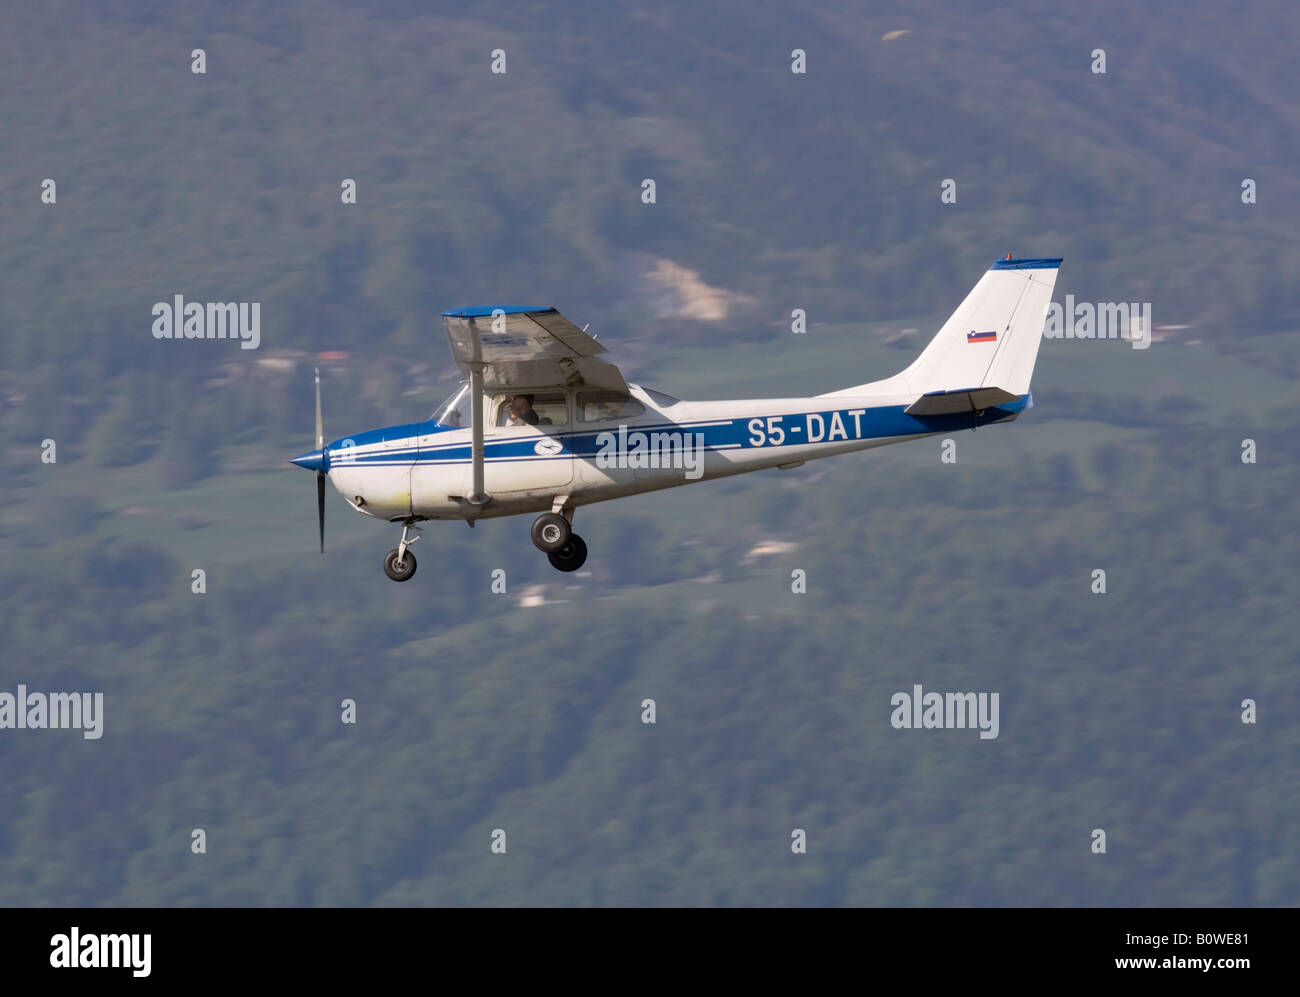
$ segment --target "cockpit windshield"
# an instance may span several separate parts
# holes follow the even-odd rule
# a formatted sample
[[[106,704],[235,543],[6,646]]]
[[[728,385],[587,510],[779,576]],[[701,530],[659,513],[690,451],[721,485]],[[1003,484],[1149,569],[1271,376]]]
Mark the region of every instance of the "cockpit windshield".
[[[449,427],[469,427],[472,417],[469,385],[462,382],[455,392],[436,409],[432,417],[433,421],[441,425]]]

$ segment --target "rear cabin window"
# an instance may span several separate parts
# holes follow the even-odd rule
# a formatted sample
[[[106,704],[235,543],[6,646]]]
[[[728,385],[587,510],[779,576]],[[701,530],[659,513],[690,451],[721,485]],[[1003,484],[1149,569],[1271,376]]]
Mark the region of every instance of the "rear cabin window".
[[[631,397],[611,392],[588,392],[579,392],[577,399],[579,421],[586,423],[626,420],[643,414],[645,410],[643,405]]]

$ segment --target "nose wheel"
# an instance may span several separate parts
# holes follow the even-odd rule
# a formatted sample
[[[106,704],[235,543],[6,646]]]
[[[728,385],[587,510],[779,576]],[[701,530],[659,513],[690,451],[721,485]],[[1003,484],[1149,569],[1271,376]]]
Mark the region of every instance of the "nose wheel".
[[[384,570],[386,575],[395,582],[403,582],[409,580],[415,573],[417,565],[414,555],[408,550],[404,557],[399,556],[398,549],[393,549],[386,556],[384,560]]]

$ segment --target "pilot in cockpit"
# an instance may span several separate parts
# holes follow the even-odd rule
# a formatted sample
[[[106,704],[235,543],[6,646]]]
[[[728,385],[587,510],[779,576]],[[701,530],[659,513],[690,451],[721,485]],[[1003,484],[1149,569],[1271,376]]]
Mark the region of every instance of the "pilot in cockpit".
[[[508,425],[513,426],[530,425],[535,426],[539,424],[539,416],[533,408],[534,395],[515,395],[512,400],[509,411]]]

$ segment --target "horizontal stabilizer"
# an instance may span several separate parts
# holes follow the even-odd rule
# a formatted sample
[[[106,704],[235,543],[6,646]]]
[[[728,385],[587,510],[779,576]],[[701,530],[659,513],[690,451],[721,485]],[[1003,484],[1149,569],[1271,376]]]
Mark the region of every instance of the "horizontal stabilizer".
[[[906,414],[916,416],[928,416],[945,415],[969,412],[976,412],[1008,402],[1017,400],[1018,396],[1001,388],[991,387],[983,387],[930,392],[923,395],[905,410]]]

